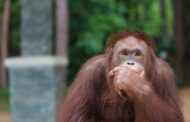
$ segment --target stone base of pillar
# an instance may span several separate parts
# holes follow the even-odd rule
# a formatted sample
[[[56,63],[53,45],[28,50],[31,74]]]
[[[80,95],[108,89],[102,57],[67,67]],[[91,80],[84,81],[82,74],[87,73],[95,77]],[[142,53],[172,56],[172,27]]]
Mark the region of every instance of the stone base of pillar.
[[[14,122],[56,122],[57,113],[58,111],[57,107],[58,107],[61,100],[61,95],[63,95],[63,86],[64,82],[63,80],[65,75],[64,74],[65,69],[67,65],[67,61],[65,58],[53,57],[24,57],[20,58],[11,58],[6,60],[5,63],[9,70],[10,90],[10,95],[11,111],[13,119]]]

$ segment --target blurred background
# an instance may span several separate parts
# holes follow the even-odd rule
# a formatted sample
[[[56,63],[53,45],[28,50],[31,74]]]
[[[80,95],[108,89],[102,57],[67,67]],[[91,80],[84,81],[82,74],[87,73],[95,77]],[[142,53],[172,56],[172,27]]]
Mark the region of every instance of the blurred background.
[[[53,46],[52,55],[63,56],[68,58],[69,64],[67,68],[67,76],[65,80],[65,87],[64,94],[67,90],[81,65],[91,57],[103,53],[105,50],[105,43],[107,38],[111,33],[124,30],[141,30],[149,34],[156,42],[158,51],[157,55],[168,62],[173,67],[176,74],[176,83],[180,89],[180,94],[186,110],[184,110],[186,115],[190,114],[190,92],[189,88],[190,84],[190,10],[190,0],[115,0],[71,0],[67,1],[61,0],[53,0],[52,5],[54,9],[52,10],[53,28],[53,34],[52,38],[53,42]],[[2,62],[8,57],[19,56],[21,55],[21,15],[21,0],[0,0],[0,66],[1,70],[0,75],[0,122],[11,122],[9,114],[10,113],[9,96],[9,80],[7,70]],[[190,119],[186,118],[186,122],[190,122]],[[62,27],[66,29],[59,29]]]

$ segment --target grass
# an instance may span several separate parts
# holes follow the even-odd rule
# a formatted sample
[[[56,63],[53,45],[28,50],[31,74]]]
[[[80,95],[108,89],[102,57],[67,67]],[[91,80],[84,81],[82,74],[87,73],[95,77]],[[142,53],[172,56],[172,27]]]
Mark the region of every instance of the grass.
[[[9,92],[8,88],[4,88],[0,87],[0,111],[9,111]]]

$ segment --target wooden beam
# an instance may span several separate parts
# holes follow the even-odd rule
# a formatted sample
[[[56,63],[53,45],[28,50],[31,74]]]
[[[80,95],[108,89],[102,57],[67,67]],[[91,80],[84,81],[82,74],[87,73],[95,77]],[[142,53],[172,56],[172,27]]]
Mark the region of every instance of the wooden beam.
[[[56,0],[56,50],[55,48],[56,52],[56,55],[65,57],[66,59],[67,57],[67,55],[68,51],[67,53],[68,41],[68,13],[67,0]]]
[[[0,50],[1,48],[0,63],[1,63],[0,68],[0,86],[1,86],[5,87],[7,84],[7,78],[6,69],[4,63],[4,61],[8,54],[7,55],[8,51],[7,48],[9,37],[9,28],[10,14],[10,10],[11,0],[4,0],[3,16],[2,21],[2,29],[1,42],[0,46],[1,46]]]

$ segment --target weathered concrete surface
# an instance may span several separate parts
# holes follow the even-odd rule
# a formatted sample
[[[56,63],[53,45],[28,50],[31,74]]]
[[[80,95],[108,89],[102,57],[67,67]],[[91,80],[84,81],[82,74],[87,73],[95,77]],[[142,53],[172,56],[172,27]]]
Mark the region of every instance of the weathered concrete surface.
[[[12,118],[13,118],[14,122],[54,122],[58,121],[56,119],[58,111],[57,107],[59,106],[61,96],[63,94],[62,90],[64,77],[64,69],[67,64],[67,61],[63,59],[65,58],[47,57],[32,57],[28,58],[24,57],[25,58],[12,58],[6,61],[6,64],[9,68],[10,89],[10,93],[11,97],[10,98]]]
[[[52,39],[53,39],[52,35],[53,31],[52,24],[53,17],[52,16],[52,0],[21,0],[22,6],[22,16],[21,30],[22,34],[21,32],[22,43],[21,41],[22,46],[21,50],[21,54],[25,56],[32,55],[32,56],[39,55],[48,55],[52,53],[53,43]]]

